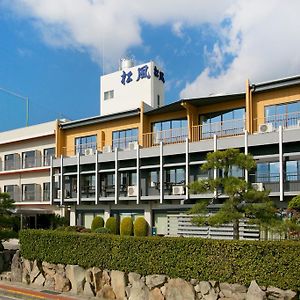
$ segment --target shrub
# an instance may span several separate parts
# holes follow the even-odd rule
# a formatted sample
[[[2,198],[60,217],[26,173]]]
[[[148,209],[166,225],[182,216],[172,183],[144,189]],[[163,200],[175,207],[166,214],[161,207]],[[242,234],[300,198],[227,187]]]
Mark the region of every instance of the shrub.
[[[111,231],[107,228],[103,227],[99,228],[96,228],[94,232],[94,233],[103,234],[109,234],[110,232]]]
[[[131,236],[133,233],[133,222],[131,217],[126,217],[121,221],[120,228],[120,235],[125,236]]]
[[[148,224],[144,217],[139,217],[135,220],[134,225],[134,236],[147,236],[148,234]]]
[[[134,237],[97,234],[80,234],[73,232],[63,232],[47,230],[22,230],[19,234],[22,254],[24,258],[31,260],[46,261],[50,263],[55,263],[79,265],[86,268],[97,266],[103,269],[116,270],[127,272],[136,272],[144,276],[152,274],[165,274],[173,278],[181,277],[187,280],[194,278],[201,281],[216,280],[221,282],[236,283],[248,285],[255,278],[259,285],[268,286],[272,285],[284,289],[300,290],[300,266],[299,241],[237,241],[179,237]]]
[[[95,230],[95,229],[104,227],[104,219],[100,216],[96,216],[93,220],[91,226],[91,231],[94,232]]]
[[[119,227],[118,220],[114,217],[109,217],[106,222],[105,226],[109,231],[111,234],[115,234],[115,235],[119,234]]]

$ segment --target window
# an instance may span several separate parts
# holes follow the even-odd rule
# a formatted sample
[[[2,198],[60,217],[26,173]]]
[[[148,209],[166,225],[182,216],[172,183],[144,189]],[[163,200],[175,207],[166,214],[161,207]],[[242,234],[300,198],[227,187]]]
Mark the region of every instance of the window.
[[[153,136],[154,140],[154,144],[156,144],[162,141],[162,142],[167,143],[171,143],[184,141],[188,136],[188,130],[187,119],[177,119],[175,120],[169,120],[152,123],[152,131],[154,132]]]
[[[46,182],[44,183],[43,184],[43,201],[50,201],[50,182]]]
[[[18,193],[19,187],[16,185],[8,185],[4,186],[4,192],[9,194],[11,199],[13,199],[15,201],[19,201],[19,197]]]
[[[95,135],[90,135],[92,136],[87,136],[75,138],[75,151],[77,155],[77,153],[84,154],[86,149],[93,149],[95,152],[97,148],[97,136]]]
[[[300,161],[294,160],[296,161],[286,161],[286,180],[289,181],[299,181],[300,179]]]
[[[118,148],[123,149],[127,148],[129,143],[132,142],[137,142],[138,140],[138,128],[134,128],[130,129],[117,131],[113,131],[112,136],[112,145],[113,149]]]
[[[265,123],[272,123],[275,128],[277,128],[280,126],[287,127],[292,126],[296,126],[298,121],[300,118],[300,101],[296,101],[296,102],[287,103],[275,105],[266,106],[265,109]]]
[[[185,169],[183,168],[170,168],[165,170],[165,179],[166,183],[175,184],[184,184],[185,182]]]
[[[43,165],[45,166],[49,166],[51,161],[51,157],[54,158],[55,156],[55,148],[46,148],[48,149],[44,149],[43,154]]]
[[[4,159],[5,163],[5,170],[15,170],[20,168],[20,159],[19,154],[15,153],[16,154],[11,154],[5,155]]]
[[[104,94],[104,100],[108,100],[114,98],[114,90],[108,90],[110,91],[105,91]]]
[[[260,162],[262,163],[257,163],[256,180],[256,182],[279,182],[279,162]]]
[[[82,197],[87,198],[94,197],[95,195],[95,175],[84,175],[83,177],[82,175],[82,180],[81,193]]]
[[[34,184],[23,184],[22,187],[22,200],[25,201],[32,201],[37,200],[36,197],[36,185]]]
[[[157,95],[157,107],[160,107],[161,106],[160,99],[160,95]]]
[[[22,153],[22,164],[23,168],[30,168],[39,166],[38,156],[37,155],[37,151],[33,150],[34,151],[27,151]]]
[[[228,111],[223,111],[200,116],[200,123],[202,126],[201,137],[205,139],[206,138],[212,138],[215,134],[218,136],[223,136],[239,134],[243,133],[244,129],[245,108],[240,108]]]

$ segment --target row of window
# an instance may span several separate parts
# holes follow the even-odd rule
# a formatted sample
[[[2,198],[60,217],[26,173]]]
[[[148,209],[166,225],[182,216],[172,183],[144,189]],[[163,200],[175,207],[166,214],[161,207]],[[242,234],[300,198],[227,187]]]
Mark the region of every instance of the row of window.
[[[49,182],[45,182],[44,184],[43,182],[42,191],[41,189],[41,185],[37,184],[22,184],[21,186],[17,185],[5,185],[4,188],[4,192],[8,193],[12,199],[16,202],[23,201],[50,201],[50,184]]]
[[[23,154],[16,153],[4,155],[4,167],[3,169],[7,171],[10,170],[14,170],[24,168],[22,169],[28,168],[44,166],[48,166],[50,165],[51,157],[55,157],[55,148],[48,148],[43,150],[43,155],[41,155],[41,152],[37,150],[27,151],[21,153]]]

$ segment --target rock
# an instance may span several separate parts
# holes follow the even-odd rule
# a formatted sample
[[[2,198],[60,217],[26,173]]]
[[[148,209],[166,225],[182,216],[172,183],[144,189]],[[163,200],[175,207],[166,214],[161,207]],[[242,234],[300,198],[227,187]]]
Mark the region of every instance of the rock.
[[[50,276],[53,277],[55,275],[56,271],[56,266],[55,264],[51,264],[46,262],[42,262],[42,269],[45,274]]]
[[[149,290],[148,288],[143,281],[139,280],[134,282],[131,289],[130,290],[130,295],[129,300],[148,300],[149,298]]]
[[[42,287],[43,286],[45,282],[45,278],[41,272],[35,279],[34,278],[33,285],[34,285],[38,287]]]
[[[125,273],[120,271],[113,270],[112,272],[111,270],[111,285],[115,294],[117,299],[123,299],[125,296],[125,288],[127,284],[126,285]]]
[[[138,281],[141,279],[141,275],[137,273],[131,272],[128,274],[128,280],[130,284],[133,284],[133,282]]]
[[[1,274],[4,270],[4,256],[3,252],[0,252],[0,272]],[[1,242],[0,240],[0,243],[2,246]]]
[[[57,273],[54,275],[55,285],[55,290],[61,292],[65,292],[70,291],[71,287],[71,284],[69,279],[62,274],[61,273]]]
[[[22,275],[23,271],[21,259],[20,255],[20,251],[18,250],[17,250],[13,257],[11,265],[11,280],[15,282],[22,282]]]
[[[110,285],[111,279],[109,273],[109,271],[107,270],[103,270],[102,274],[101,283],[102,286],[106,285]]]
[[[243,285],[239,284],[232,284],[231,287],[235,294],[236,293],[246,293],[247,291],[247,287]]]
[[[93,289],[91,284],[90,283],[86,281],[84,286],[83,295],[88,297],[92,297],[95,296],[95,293]]]
[[[23,259],[23,270],[27,272],[29,275],[32,269],[33,263],[30,261],[26,259]]]
[[[182,299],[187,300],[195,300],[195,293],[194,288],[190,283],[185,281],[185,280],[178,278],[176,279],[170,279],[168,283],[166,285],[166,292],[165,296],[166,300],[178,300]]]
[[[165,285],[161,287],[160,290],[163,296],[164,295],[165,297],[166,293],[166,286]]]
[[[212,288],[211,288],[208,294],[204,295],[203,294],[203,299],[208,300],[217,300],[219,296],[219,294],[215,292],[216,291]]]
[[[48,289],[53,290],[55,289],[55,282],[54,278],[48,275],[46,275],[45,280],[44,287]]]
[[[160,289],[156,287],[157,288],[152,289],[149,294],[149,300],[164,300],[164,298],[163,294],[162,294]]]
[[[92,268],[93,280],[93,285],[95,290],[95,294],[96,293],[101,290],[102,286],[101,285],[102,272],[100,268],[96,267],[94,267]]]
[[[85,278],[86,282],[90,283],[91,285],[94,281],[93,278],[93,274],[92,269],[87,269],[89,270],[86,270],[85,274]]]
[[[38,265],[38,262],[35,260],[33,264],[32,269],[30,273],[30,282],[33,283],[35,279],[41,272]]]
[[[205,281],[201,281],[199,282],[200,290],[201,294],[203,295],[207,295],[209,292],[211,288],[211,286],[209,282]]]
[[[274,287],[270,286],[271,287],[268,287],[266,292],[268,297],[268,299],[273,300],[281,300],[296,299],[296,293],[292,291],[291,290],[287,291]]]
[[[200,284],[196,284],[198,285],[194,286],[194,289],[196,293],[201,293],[201,289]]]
[[[191,278],[190,283],[195,286],[196,285],[198,284],[198,280],[196,279],[192,279]]]
[[[224,296],[224,297],[229,298],[233,297],[233,294],[232,285],[228,283],[220,283],[219,288],[220,286],[220,290]]]
[[[146,284],[149,288],[150,290],[154,288],[155,287],[160,287],[164,285],[167,279],[167,276],[165,275],[159,275],[155,274],[157,275],[150,275],[146,276]]]
[[[266,297],[266,293],[260,289],[260,288],[256,282],[255,280],[252,280],[247,292],[246,296],[246,300],[263,300],[267,299]]]
[[[114,292],[111,286],[107,285],[106,285],[97,293],[97,297],[101,298],[102,299],[106,299],[110,300],[112,299],[116,299],[115,293]]]
[[[67,265],[66,268],[66,277],[70,280],[71,284],[71,291],[75,293],[75,294],[79,294],[83,292],[84,285],[85,281],[85,277],[86,273],[85,269],[81,267],[78,265]]]
[[[61,264],[57,264],[56,269],[56,273],[58,273],[62,275],[65,274],[65,265]]]

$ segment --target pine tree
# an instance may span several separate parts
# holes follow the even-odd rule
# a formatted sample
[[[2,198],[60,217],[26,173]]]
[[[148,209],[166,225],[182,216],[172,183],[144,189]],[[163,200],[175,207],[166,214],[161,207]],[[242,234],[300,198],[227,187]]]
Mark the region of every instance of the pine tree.
[[[208,201],[201,201],[195,204],[189,212],[194,215],[192,222],[199,226],[203,225],[218,226],[224,224],[233,223],[233,231],[234,239],[239,239],[239,221],[246,218],[250,224],[257,224],[265,227],[276,226],[280,221],[278,215],[276,214],[277,210],[269,197],[269,191],[256,191],[245,179],[232,176],[232,170],[236,167],[240,169],[249,171],[254,169],[256,165],[255,161],[251,155],[247,155],[240,153],[238,149],[228,149],[223,151],[218,151],[207,154],[207,162],[203,164],[202,169],[207,171],[216,169],[218,174],[217,178],[211,179],[205,179],[193,182],[189,187],[192,193],[204,193],[210,192],[214,193],[214,197]],[[207,204],[222,203],[221,208],[214,214],[208,214]],[[225,199],[223,202],[220,198],[221,195],[225,195]]]

